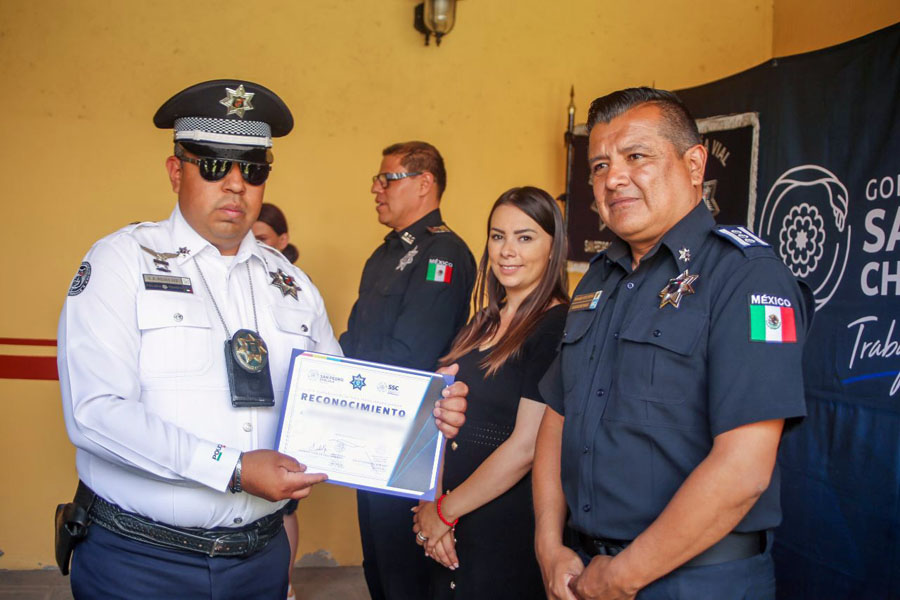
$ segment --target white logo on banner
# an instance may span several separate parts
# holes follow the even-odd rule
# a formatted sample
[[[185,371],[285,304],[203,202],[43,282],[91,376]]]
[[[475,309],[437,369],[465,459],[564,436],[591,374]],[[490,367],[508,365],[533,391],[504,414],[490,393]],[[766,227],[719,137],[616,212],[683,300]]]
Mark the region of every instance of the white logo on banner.
[[[762,208],[760,223],[761,234],[773,243],[779,255],[795,276],[803,279],[813,290],[817,312],[829,301],[839,286],[848,262],[851,228],[847,222],[849,195],[845,186],[833,173],[817,165],[802,165],[787,170],[776,181],[768,193]]]

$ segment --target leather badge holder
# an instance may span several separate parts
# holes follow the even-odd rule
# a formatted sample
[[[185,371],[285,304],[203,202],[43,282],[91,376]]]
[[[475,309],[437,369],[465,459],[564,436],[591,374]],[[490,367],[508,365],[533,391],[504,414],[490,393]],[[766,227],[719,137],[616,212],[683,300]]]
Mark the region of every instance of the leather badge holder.
[[[233,407],[274,407],[274,393],[272,385],[269,366],[267,360],[261,369],[256,372],[250,372],[238,364],[233,349],[233,340],[227,340],[224,346],[225,360]]]

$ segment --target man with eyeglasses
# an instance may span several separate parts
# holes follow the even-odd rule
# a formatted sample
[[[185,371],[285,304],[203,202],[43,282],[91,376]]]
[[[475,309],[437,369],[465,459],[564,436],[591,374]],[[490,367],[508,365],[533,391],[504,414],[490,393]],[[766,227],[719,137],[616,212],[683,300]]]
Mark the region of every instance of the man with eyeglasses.
[[[350,315],[348,329],[339,339],[344,352],[349,357],[432,371],[468,317],[470,297],[475,279],[475,261],[464,241],[444,224],[438,207],[446,184],[446,172],[441,155],[433,145],[419,141],[392,144],[384,149],[379,173],[373,177],[372,190],[379,222],[392,229],[364,266],[357,300]],[[412,532],[412,500],[361,491],[357,493],[358,511],[364,558],[363,566],[371,597],[375,600],[420,600],[427,596],[429,566]]]
[[[165,102],[153,118],[157,128],[174,128],[175,150],[165,164],[178,203],[168,220],[133,224],[100,240],[89,250],[70,287],[60,321],[58,362],[65,422],[76,452],[80,484],[74,503],[60,506],[57,558],[65,574],[74,538],[87,529],[72,558],[72,590],[75,598],[284,598],[287,594],[289,551],[280,510],[288,499],[303,499],[326,475],[305,473],[305,466],[273,449],[290,357],[294,347],[340,355],[320,294],[307,276],[274,249],[257,242],[252,233],[272,164],[271,138],[286,135],[294,125],[290,111],[278,96],[261,85],[239,80],[214,80],[191,86]],[[435,413],[443,430],[452,436],[462,420],[464,385],[459,382]]]

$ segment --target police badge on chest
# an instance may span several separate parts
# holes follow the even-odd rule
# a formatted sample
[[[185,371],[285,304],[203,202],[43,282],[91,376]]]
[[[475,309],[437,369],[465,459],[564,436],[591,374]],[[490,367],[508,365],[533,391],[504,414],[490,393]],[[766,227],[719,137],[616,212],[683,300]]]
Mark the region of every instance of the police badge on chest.
[[[224,345],[227,372],[233,407],[274,407],[274,394],[270,374],[267,345],[257,332],[247,329],[239,329]]]

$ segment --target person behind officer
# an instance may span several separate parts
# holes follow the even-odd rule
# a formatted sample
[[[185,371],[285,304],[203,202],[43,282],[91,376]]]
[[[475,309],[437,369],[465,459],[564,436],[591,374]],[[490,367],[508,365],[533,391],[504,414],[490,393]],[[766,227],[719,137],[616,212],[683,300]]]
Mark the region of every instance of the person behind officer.
[[[282,210],[276,205],[269,203],[263,203],[257,220],[252,226],[252,231],[257,240],[277,249],[293,264],[298,260],[299,254],[297,247],[290,242],[287,220]]]
[[[548,406],[539,433],[533,474],[536,515],[536,549],[549,595],[553,598],[774,598],[774,573],[770,551],[772,530],[781,520],[776,454],[786,421],[791,426],[805,415],[800,355],[811,311],[795,279],[767,244],[744,227],[717,227],[700,197],[707,154],[692,117],[673,93],[647,88],[623,90],[595,100],[589,112],[589,162],[595,200],[604,223],[617,236],[606,251],[594,257],[572,300],[559,355],[540,384]],[[562,545],[562,532],[567,510],[580,542],[576,552]]]
[[[303,465],[273,449],[292,347],[340,354],[320,295],[308,277],[273,249],[257,243],[250,230],[258,215],[272,161],[271,138],[286,135],[294,125],[291,113],[279,97],[261,85],[241,80],[214,80],[191,86],[164,103],[153,119],[158,128],[174,128],[174,154],[164,163],[178,203],[167,221],[132,224],[100,240],[90,249],[71,285],[60,319],[58,362],[65,424],[75,449],[80,483],[77,497],[88,509],[91,525],[73,554],[71,585],[75,598],[284,598],[287,591],[288,545],[279,510],[288,499],[303,499],[326,475],[306,473]],[[452,398],[442,426],[452,435],[460,420],[460,398]]]
[[[367,261],[362,274],[358,299],[352,309],[347,330],[339,339],[347,357],[425,370],[435,370],[439,357],[446,353],[457,331],[466,323],[475,274],[474,258],[464,242],[443,223],[439,207],[447,178],[443,159],[435,147],[425,142],[414,141],[392,145],[384,149],[379,173],[373,177],[372,191],[379,222],[392,230]],[[357,498],[365,577],[372,599],[420,600],[428,594],[428,564],[410,532],[410,510],[417,503],[405,498],[359,491]]]

